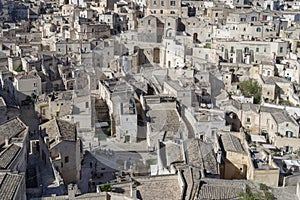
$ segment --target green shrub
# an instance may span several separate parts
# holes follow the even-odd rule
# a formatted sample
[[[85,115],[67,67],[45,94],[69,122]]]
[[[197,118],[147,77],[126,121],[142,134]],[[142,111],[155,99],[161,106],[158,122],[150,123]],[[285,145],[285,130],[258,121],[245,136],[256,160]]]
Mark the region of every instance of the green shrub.
[[[262,183],[260,185],[260,190],[267,191],[269,190],[269,187],[266,185]]]
[[[261,101],[262,89],[260,85],[259,85],[257,81],[254,81],[250,80],[248,81],[244,81],[239,84],[241,91],[244,96],[253,96],[255,105],[256,104],[259,104]]]
[[[109,184],[105,184],[101,186],[101,191],[105,192],[109,192],[112,191],[111,185]]]

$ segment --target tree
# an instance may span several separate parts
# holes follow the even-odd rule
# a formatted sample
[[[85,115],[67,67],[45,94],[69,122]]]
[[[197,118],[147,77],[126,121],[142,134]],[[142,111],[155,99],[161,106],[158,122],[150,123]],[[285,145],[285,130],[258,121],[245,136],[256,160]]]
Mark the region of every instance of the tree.
[[[101,191],[105,192],[109,192],[112,191],[111,185],[109,184],[105,184],[101,186]]]
[[[257,81],[249,80],[250,81],[246,81],[242,82],[239,84],[241,91],[244,96],[253,96],[255,105],[256,104],[259,104],[261,101],[262,89],[260,85],[259,85]]]

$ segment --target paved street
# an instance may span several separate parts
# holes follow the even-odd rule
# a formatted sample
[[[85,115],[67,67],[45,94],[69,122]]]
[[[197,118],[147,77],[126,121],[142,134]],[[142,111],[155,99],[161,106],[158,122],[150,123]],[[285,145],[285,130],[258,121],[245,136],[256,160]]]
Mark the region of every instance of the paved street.
[[[82,169],[82,178],[78,185],[82,193],[91,192],[93,192],[95,188],[93,188],[93,183],[95,184],[94,185],[108,182],[111,180],[115,179],[114,173],[117,171],[112,167],[103,163],[92,154],[90,152],[86,152],[83,159],[82,164],[83,162]]]

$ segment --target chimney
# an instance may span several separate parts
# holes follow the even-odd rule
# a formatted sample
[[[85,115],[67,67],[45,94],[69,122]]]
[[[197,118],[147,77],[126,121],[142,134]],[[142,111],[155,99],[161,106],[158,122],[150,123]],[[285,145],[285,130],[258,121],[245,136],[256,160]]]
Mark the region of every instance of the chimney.
[[[7,137],[5,137],[5,146],[9,146],[9,138]]]
[[[111,200],[111,196],[107,191],[105,199],[107,200]]]
[[[273,158],[271,154],[269,154],[268,159],[268,163],[270,166],[274,166],[272,164]]]
[[[68,196],[69,200],[75,200],[76,186],[77,185],[69,184],[68,187]]]

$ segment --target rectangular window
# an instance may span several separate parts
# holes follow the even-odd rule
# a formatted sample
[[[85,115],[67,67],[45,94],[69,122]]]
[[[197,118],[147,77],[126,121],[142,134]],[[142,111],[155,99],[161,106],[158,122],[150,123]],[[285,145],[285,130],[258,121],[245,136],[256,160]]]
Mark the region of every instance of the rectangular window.
[[[161,6],[164,6],[164,1],[161,1]]]
[[[69,157],[67,155],[65,158],[65,163],[68,163],[69,161]]]
[[[154,0],[153,3],[153,5],[156,5],[156,3],[157,5],[156,0]]]
[[[280,53],[283,53],[283,47],[280,47]]]
[[[249,123],[251,121],[250,118],[247,118],[247,122]]]
[[[170,1],[170,6],[175,6],[176,5],[175,1]]]
[[[89,106],[89,102],[86,102],[85,107],[88,108]]]
[[[256,48],[256,52],[259,52],[259,48]]]
[[[160,10],[160,14],[163,14],[163,10]]]

